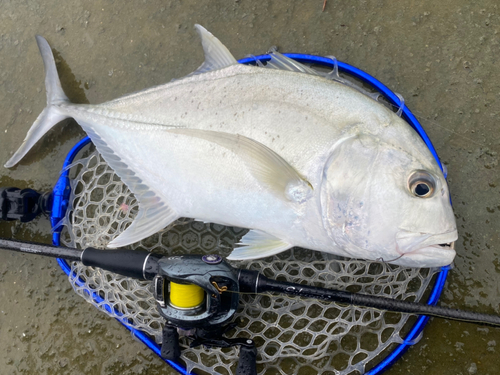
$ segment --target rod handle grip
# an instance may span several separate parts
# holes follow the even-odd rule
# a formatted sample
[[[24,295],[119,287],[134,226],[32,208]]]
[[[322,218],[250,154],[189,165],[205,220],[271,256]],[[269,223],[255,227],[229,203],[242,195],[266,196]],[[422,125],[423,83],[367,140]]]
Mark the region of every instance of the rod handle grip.
[[[145,251],[120,249],[116,250],[101,250],[89,247],[84,250],[81,256],[81,260],[84,265],[89,266],[98,267],[121,275],[138,279],[151,279],[158,273],[158,263],[157,265],[158,256]]]

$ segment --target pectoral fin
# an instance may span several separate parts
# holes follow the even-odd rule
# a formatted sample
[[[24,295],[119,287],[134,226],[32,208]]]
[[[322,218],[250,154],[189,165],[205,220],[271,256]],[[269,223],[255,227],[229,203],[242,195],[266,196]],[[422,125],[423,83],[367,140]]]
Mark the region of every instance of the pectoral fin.
[[[217,144],[228,149],[238,155],[245,164],[250,172],[260,183],[268,188],[281,198],[292,201],[301,203],[311,196],[313,188],[309,182],[303,177],[285,160],[275,152],[266,146],[250,138],[240,135],[214,131],[180,128],[168,130],[170,132],[200,138]]]
[[[274,236],[259,230],[251,230],[243,237],[238,245],[242,245],[242,246],[234,249],[227,259],[232,260],[248,260],[261,258],[277,254],[294,246],[289,243]]]

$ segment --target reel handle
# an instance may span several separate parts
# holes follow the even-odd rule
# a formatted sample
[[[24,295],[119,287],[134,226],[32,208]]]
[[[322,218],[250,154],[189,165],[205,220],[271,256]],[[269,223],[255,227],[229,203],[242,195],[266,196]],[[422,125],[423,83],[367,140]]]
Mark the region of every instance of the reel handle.
[[[169,324],[165,324],[162,334],[163,334],[162,340],[161,351],[161,356],[166,359],[173,361],[177,361],[180,357],[179,335],[176,327]]]
[[[249,345],[241,345],[240,348],[238,365],[236,371],[236,375],[257,375],[256,360],[257,354],[257,350],[253,340],[248,339],[246,342]]]

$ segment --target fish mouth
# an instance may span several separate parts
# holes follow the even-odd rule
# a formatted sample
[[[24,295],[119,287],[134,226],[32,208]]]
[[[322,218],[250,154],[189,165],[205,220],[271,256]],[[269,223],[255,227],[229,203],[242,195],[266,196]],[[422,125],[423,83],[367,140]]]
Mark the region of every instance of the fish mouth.
[[[431,251],[436,253],[449,254],[455,253],[455,241],[447,243],[431,245],[411,251],[407,253],[405,253],[405,257],[407,255],[411,255],[422,254]],[[433,250],[428,250],[431,249]]]
[[[417,249],[406,253],[400,258],[401,262],[399,264],[412,267],[439,267],[446,266],[452,263],[456,254],[454,247],[455,242],[451,242],[449,243],[432,245]]]
[[[422,236],[420,241],[416,240],[417,244],[412,247],[402,252],[402,256],[397,263],[405,266],[426,268],[429,267],[440,267],[448,265],[452,263],[456,254],[455,248],[455,241],[459,238],[456,229],[451,231],[437,235]]]
[[[440,246],[442,248],[454,249],[455,242],[450,242],[452,243],[442,244],[437,245]]]

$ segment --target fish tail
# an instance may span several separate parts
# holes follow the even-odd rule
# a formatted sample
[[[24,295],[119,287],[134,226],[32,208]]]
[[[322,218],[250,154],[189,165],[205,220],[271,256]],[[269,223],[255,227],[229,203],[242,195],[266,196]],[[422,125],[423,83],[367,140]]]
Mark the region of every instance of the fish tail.
[[[55,125],[69,116],[62,113],[59,106],[60,104],[70,102],[65,94],[61,86],[56,67],[54,58],[49,43],[42,37],[37,34],[36,39],[43,61],[45,69],[45,82],[47,98],[47,105],[35,121],[26,136],[22,144],[5,165],[5,167],[10,168],[19,162],[40,138]]]

